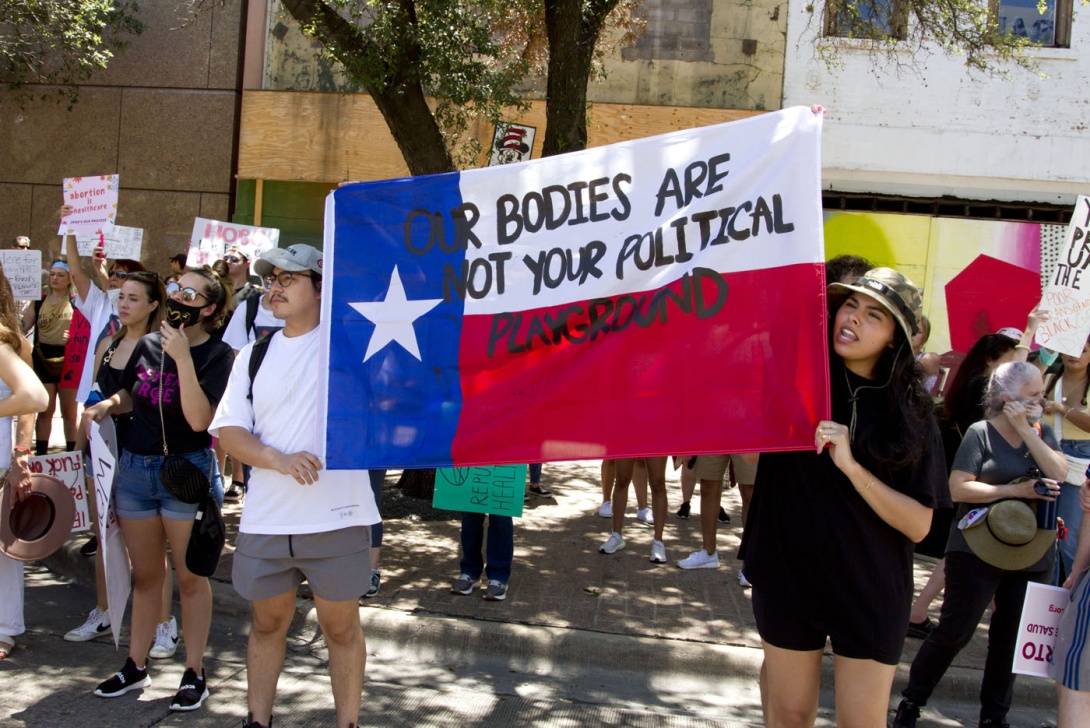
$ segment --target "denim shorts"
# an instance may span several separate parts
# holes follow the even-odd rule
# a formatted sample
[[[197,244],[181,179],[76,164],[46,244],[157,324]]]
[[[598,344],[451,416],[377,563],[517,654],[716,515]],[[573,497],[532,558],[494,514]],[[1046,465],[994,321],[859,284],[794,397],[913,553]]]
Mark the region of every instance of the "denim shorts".
[[[123,449],[118,459],[118,469],[113,491],[113,499],[117,516],[129,519],[146,519],[160,516],[174,520],[186,520],[193,519],[198,509],[198,504],[186,504],[176,499],[159,480],[159,473],[164,459],[162,455],[152,456],[137,455]],[[211,449],[179,454],[207,473],[211,469],[213,494],[222,506],[223,485],[214,453]]]

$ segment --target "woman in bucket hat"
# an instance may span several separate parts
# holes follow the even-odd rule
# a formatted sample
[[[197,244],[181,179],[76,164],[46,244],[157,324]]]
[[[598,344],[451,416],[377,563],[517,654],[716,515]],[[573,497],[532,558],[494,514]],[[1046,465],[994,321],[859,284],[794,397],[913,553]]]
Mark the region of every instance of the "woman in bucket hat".
[[[985,396],[985,419],[970,426],[955,456],[950,478],[951,495],[959,504],[947,546],[945,596],[938,623],[917,652],[893,725],[900,728],[914,728],[921,709],[959,651],[969,642],[990,602],[995,604],[989,625],[988,652],[981,683],[979,726],[1005,726],[1012,699],[1014,679],[1012,668],[1017,633],[1027,582],[1049,583],[1054,565],[1056,536],[1054,502],[1068,468],[1050,425],[1042,423],[1044,383],[1038,367],[1021,361],[1003,364],[992,373]],[[1051,511],[1051,519],[1041,520]]]
[[[28,461],[34,424],[33,414],[43,411],[48,405],[49,395],[31,367],[31,344],[21,336],[10,285],[0,267],[0,468],[7,472],[0,495],[9,505],[29,497],[32,486]],[[23,607],[23,562],[0,552],[0,660],[8,658],[14,648],[14,638],[24,632]],[[12,416],[20,416],[16,448],[12,447]]]
[[[814,434],[815,452],[762,453],[742,544],[745,575],[753,586],[753,608],[765,655],[761,687],[767,725],[813,725],[817,715],[822,655],[827,640],[831,640],[835,663],[837,721],[845,725],[884,725],[891,686],[904,641],[912,592],[912,547],[928,533],[933,508],[948,502],[944,458],[930,400],[920,383],[909,340],[918,330],[923,308],[917,288],[899,272],[877,267],[850,284],[834,283],[827,288],[832,322],[830,362],[831,419],[819,422]]]

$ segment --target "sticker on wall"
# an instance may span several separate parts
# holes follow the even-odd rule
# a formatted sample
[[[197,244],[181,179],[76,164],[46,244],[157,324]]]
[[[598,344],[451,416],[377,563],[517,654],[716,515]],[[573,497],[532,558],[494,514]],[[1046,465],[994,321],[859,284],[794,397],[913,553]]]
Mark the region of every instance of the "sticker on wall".
[[[535,127],[509,123],[500,123],[496,125],[491,150],[489,166],[494,166],[530,160],[533,147],[535,132]]]

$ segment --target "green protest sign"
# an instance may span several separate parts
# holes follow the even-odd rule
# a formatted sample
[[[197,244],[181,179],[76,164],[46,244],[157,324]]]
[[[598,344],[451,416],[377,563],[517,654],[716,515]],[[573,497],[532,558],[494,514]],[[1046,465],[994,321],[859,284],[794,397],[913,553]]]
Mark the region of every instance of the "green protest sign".
[[[461,468],[444,468],[436,470],[433,504],[435,508],[458,511],[484,513],[516,517],[521,517],[522,513],[527,466],[521,465],[488,466]]]

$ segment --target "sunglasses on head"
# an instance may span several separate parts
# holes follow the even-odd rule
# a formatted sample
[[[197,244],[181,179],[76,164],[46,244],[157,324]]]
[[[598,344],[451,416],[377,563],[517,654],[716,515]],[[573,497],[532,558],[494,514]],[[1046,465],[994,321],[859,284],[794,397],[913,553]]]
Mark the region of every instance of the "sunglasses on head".
[[[172,281],[166,285],[166,293],[173,298],[176,294],[184,303],[193,303],[199,297],[203,298],[207,301],[208,300],[206,295],[190,287],[182,287],[179,283]]]

